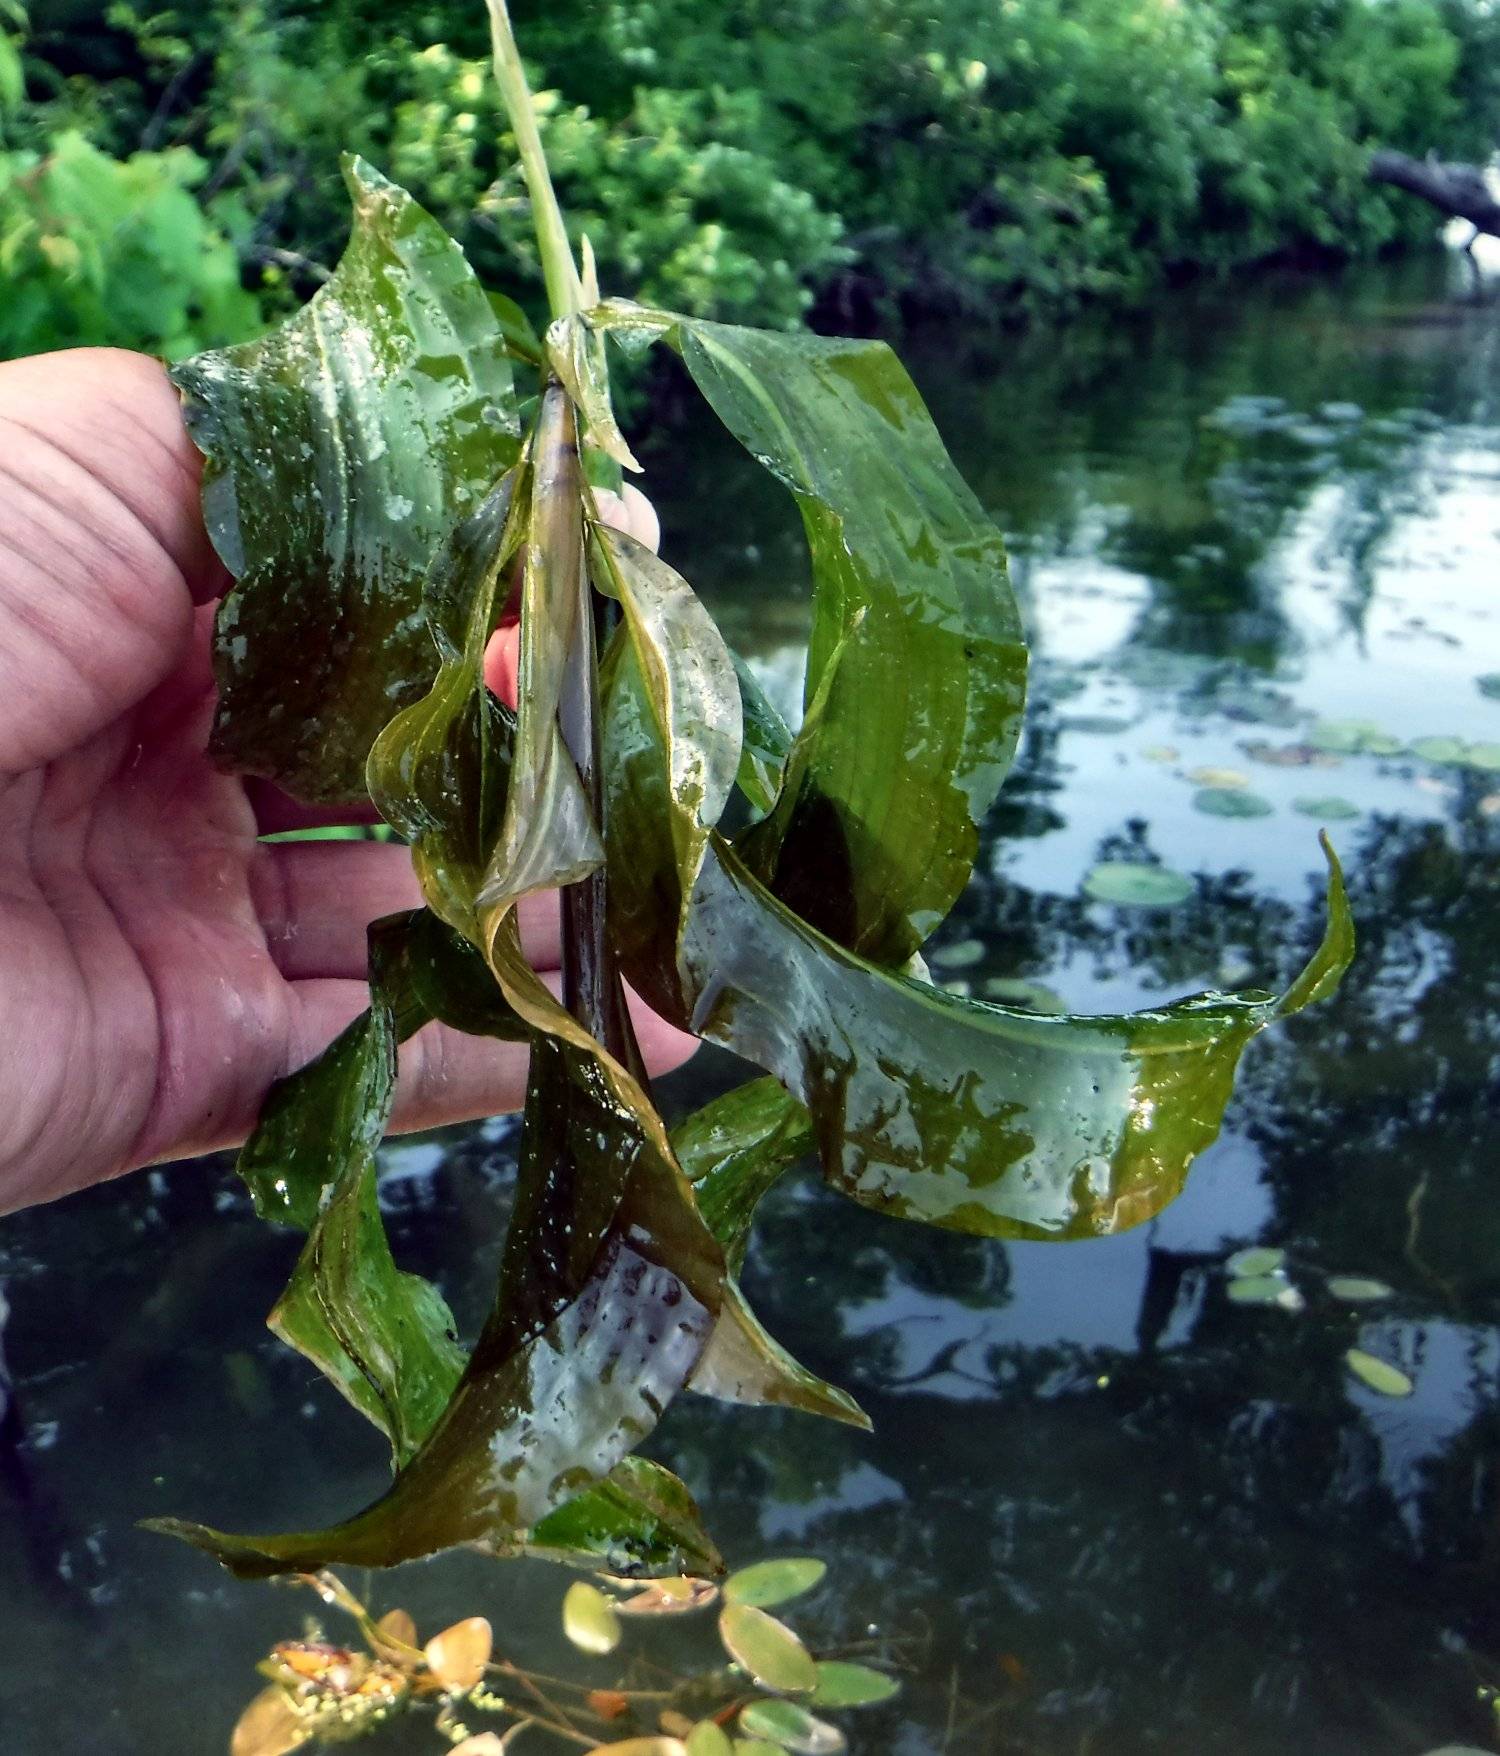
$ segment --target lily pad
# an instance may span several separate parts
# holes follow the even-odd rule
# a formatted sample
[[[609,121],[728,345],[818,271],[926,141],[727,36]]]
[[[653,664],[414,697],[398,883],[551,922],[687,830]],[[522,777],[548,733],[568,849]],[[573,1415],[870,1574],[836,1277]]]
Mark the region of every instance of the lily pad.
[[[924,953],[930,964],[944,969],[957,970],[971,967],[983,961],[985,954],[985,947],[982,941],[974,938],[968,938],[954,942],[930,948]]]
[[[1413,1381],[1406,1373],[1388,1362],[1359,1348],[1350,1348],[1344,1356],[1348,1367],[1366,1386],[1379,1394],[1395,1398],[1405,1397],[1411,1394],[1414,1388]]]
[[[1370,740],[1380,740],[1388,736],[1377,723],[1365,720],[1320,720],[1311,728],[1307,741],[1320,750],[1343,754],[1353,754],[1369,750]]]
[[[898,1692],[899,1684],[895,1679],[870,1667],[843,1661],[824,1661],[817,1664],[817,1684],[809,1700],[815,1706],[838,1709],[871,1705],[886,1701]]]
[[[1225,817],[1246,818],[1259,817],[1271,814],[1274,808],[1263,796],[1250,792],[1221,787],[1203,788],[1195,794],[1192,801],[1194,808],[1207,814]]]
[[[1413,740],[1410,746],[1412,753],[1424,760],[1439,764],[1458,764],[1465,761],[1467,748],[1462,740],[1449,736],[1430,736]]]
[[[1299,796],[1293,800],[1293,809],[1304,815],[1325,821],[1350,820],[1362,815],[1360,808],[1351,801],[1339,795]]]
[[[1384,1283],[1374,1279],[1348,1276],[1332,1276],[1326,1283],[1329,1295],[1346,1302],[1374,1302],[1393,1296],[1393,1289]]]
[[[1500,770],[1500,743],[1490,742],[1480,742],[1468,746],[1465,758],[1467,765],[1487,771]]]
[[[1027,1009],[1044,1015],[1057,1016],[1066,1012],[1066,1004],[1056,992],[1044,984],[1020,978],[995,977],[986,979],[981,986],[984,999],[1007,1006]]]
[[[743,1603],[728,1603],[720,1616],[719,1632],[726,1651],[760,1686],[779,1693],[810,1693],[816,1686],[818,1679],[816,1664],[795,1632],[759,1607]]]
[[[1234,1277],[1249,1277],[1269,1275],[1281,1268],[1285,1260],[1285,1250],[1273,1247],[1257,1246],[1244,1249],[1233,1254],[1225,1264],[1227,1272]]]
[[[570,1642],[584,1652],[601,1655],[611,1652],[620,1643],[621,1626],[613,1603],[599,1588],[585,1581],[578,1581],[570,1586],[564,1598],[562,1613],[564,1631]]]
[[[722,1589],[727,1603],[769,1608],[788,1602],[814,1588],[826,1576],[827,1564],[816,1558],[789,1558],[771,1560],[751,1565],[730,1575]]]
[[[1083,890],[1092,900],[1130,907],[1165,907],[1179,905],[1193,894],[1193,882],[1184,875],[1166,868],[1128,862],[1106,862],[1095,866],[1085,875]]]
[[[1303,1310],[1304,1301],[1299,1291],[1278,1275],[1261,1275],[1238,1278],[1229,1282],[1226,1291],[1230,1300],[1236,1304],[1271,1306],[1294,1312]]]
[[[1188,771],[1185,778],[1196,786],[1204,788],[1233,790],[1247,788],[1250,783],[1247,775],[1237,769],[1208,765]]]
[[[732,1747],[729,1737],[715,1721],[706,1719],[697,1723],[686,1738],[685,1749],[688,1756],[732,1756]],[[611,1746],[612,1751],[619,1746]]]

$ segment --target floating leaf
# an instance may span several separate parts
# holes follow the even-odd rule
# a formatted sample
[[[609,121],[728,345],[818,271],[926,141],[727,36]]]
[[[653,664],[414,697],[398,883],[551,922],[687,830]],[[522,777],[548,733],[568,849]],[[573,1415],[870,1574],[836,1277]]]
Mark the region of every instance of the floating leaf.
[[[1167,745],[1154,745],[1143,748],[1140,753],[1144,759],[1157,763],[1169,763],[1177,761],[1180,753],[1175,746]]]
[[[1412,740],[1410,747],[1412,753],[1426,761],[1445,765],[1463,763],[1466,757],[1466,747],[1462,740],[1446,736],[1430,736]]]
[[[898,1682],[884,1673],[862,1665],[841,1661],[821,1661],[816,1665],[817,1683],[810,1700],[812,1705],[831,1709],[850,1708],[881,1703],[893,1697],[899,1690]]]
[[[816,1717],[799,1704],[791,1701],[771,1699],[752,1702],[741,1711],[738,1722],[740,1728],[752,1737],[764,1738],[799,1756],[836,1756],[846,1748],[845,1736],[838,1728]]]
[[[1346,1351],[1344,1358],[1349,1370],[1372,1390],[1384,1396],[1399,1398],[1412,1394],[1414,1388],[1413,1381],[1406,1373],[1383,1359],[1358,1348],[1352,1348]]]
[[[1304,1300],[1299,1291],[1282,1278],[1274,1275],[1259,1275],[1233,1279],[1226,1286],[1227,1297],[1236,1304],[1274,1306],[1294,1312],[1304,1309]]]
[[[1464,759],[1468,766],[1487,771],[1500,770],[1500,743],[1490,742],[1481,742],[1468,745]]]
[[[620,1641],[622,1630],[612,1601],[598,1588],[584,1581],[577,1581],[568,1588],[563,1601],[562,1614],[564,1632],[569,1640],[581,1650],[591,1654],[600,1655],[613,1651]]]
[[[310,1742],[315,1734],[303,1716],[299,1715],[286,1692],[280,1687],[272,1686],[261,1691],[249,1704],[237,1722],[231,1738],[230,1756],[284,1756]]]
[[[1193,795],[1192,804],[1195,809],[1210,815],[1243,818],[1258,817],[1271,814],[1274,808],[1263,796],[1247,791],[1215,787],[1202,789]]]
[[[719,1588],[711,1579],[683,1578],[659,1580],[614,1605],[618,1613],[623,1615],[668,1616],[694,1612],[711,1606],[719,1597]]]
[[[1174,907],[1193,895],[1193,882],[1184,875],[1162,867],[1126,862],[1113,861],[1099,864],[1090,869],[1083,879],[1083,890],[1092,900],[1128,907]]]
[[[826,1562],[813,1558],[785,1558],[760,1562],[735,1571],[724,1583],[723,1592],[726,1602],[752,1605],[763,1608],[774,1607],[802,1595],[820,1583],[828,1571]]]
[[[1027,1010],[1047,1015],[1060,1015],[1067,1010],[1065,1003],[1055,991],[1044,984],[1024,979],[995,977],[984,980],[981,991],[985,999],[1005,1006]]]
[[[491,1657],[493,1642],[492,1628],[487,1619],[477,1616],[462,1620],[434,1636],[425,1646],[423,1656],[432,1675],[450,1692],[467,1694],[482,1680]]]
[[[1225,1265],[1226,1271],[1233,1277],[1252,1277],[1268,1275],[1281,1267],[1285,1260],[1286,1252],[1281,1248],[1257,1246],[1241,1250],[1229,1257]]]
[[[1350,820],[1362,815],[1360,807],[1340,796],[1334,795],[1315,796],[1299,796],[1293,800],[1293,809],[1304,815],[1325,821]]]
[[[813,1690],[817,1682],[816,1666],[804,1645],[792,1630],[762,1609],[743,1603],[728,1603],[720,1614],[719,1631],[727,1653],[761,1686],[779,1693],[799,1693]]]
[[[1380,1301],[1393,1296],[1393,1289],[1383,1282],[1367,1278],[1347,1276],[1331,1276],[1326,1283],[1330,1295],[1343,1301],[1356,1303]]]
[[[732,1756],[732,1747],[729,1737],[715,1721],[706,1719],[698,1722],[686,1739],[686,1756]]]
[[[226,766],[268,776],[303,798],[362,799],[366,753],[391,714],[426,690],[438,662],[419,611],[421,586],[437,544],[455,517],[472,510],[518,454],[518,419],[504,337],[480,284],[449,237],[411,198],[359,159],[345,160],[345,177],[355,204],[352,240],[334,275],[303,309],[263,339],[176,366],[190,432],[205,455],[204,514],[209,533],[237,582],[220,607],[214,640],[218,706],[211,751]]]
[[[381,1616],[375,1625],[375,1643],[381,1656],[401,1661],[408,1660],[419,1647],[417,1627],[410,1613],[400,1608],[394,1608]]]
[[[760,1738],[736,1738],[732,1747],[735,1756],[787,1756],[783,1746]]]
[[[1250,783],[1247,775],[1240,771],[1227,767],[1205,766],[1188,771],[1185,778],[1199,788],[1236,790],[1248,787]]]
[[[969,968],[983,961],[986,953],[984,943],[977,939],[970,938],[929,948],[926,953],[927,960],[934,966],[945,969],[960,969]]]

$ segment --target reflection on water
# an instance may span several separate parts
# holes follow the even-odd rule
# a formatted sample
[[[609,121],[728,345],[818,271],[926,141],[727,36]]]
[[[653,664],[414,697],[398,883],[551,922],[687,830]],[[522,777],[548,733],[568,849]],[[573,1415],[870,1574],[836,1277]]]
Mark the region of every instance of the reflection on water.
[[[1500,1445],[1500,1204],[1493,1201],[1500,865],[1500,705],[1475,679],[1499,669],[1500,451],[1495,312],[1458,303],[1425,267],[1330,284],[1269,284],[1229,303],[1182,299],[1132,323],[973,343],[918,338],[908,357],[967,475],[1008,532],[1038,664],[1022,765],[995,810],[979,872],[938,941],[937,974],[982,995],[999,982],[1039,982],[1078,1010],[1134,1006],[1212,984],[1284,981],[1319,930],[1317,823],[1326,815],[1349,872],[1362,953],[1337,998],[1250,1049],[1227,1131],[1159,1222],[1119,1238],[1063,1247],[980,1243],[890,1222],[797,1180],[768,1201],[746,1273],[751,1299],[797,1356],[858,1394],[876,1434],[684,1399],[655,1442],[693,1486],[732,1561],[793,1547],[829,1560],[819,1639],[899,1635],[922,1660],[901,1699],[849,1727],[866,1751],[1403,1753],[1486,1739],[1493,1717],[1477,1691],[1500,1678],[1495,1586]],[[7,1223],[0,1243],[25,1446],[0,1464],[3,1717],[7,1750],[217,1751],[246,1693],[255,1656],[290,1629],[285,1593],[231,1583],[194,1553],[134,1531],[134,1518],[169,1509],[244,1528],[342,1512],[378,1486],[383,1464],[372,1434],[258,1327],[295,1255],[295,1241],[262,1232],[218,1165],[153,1174]],[[669,548],[782,699],[795,694],[805,617],[797,533],[772,489],[711,433],[692,431],[650,458]],[[386,1150],[396,1245],[473,1326],[486,1300],[515,1142],[508,1122]],[[462,1557],[407,1570],[394,1591],[424,1626],[482,1609],[529,1663],[553,1661],[559,1576]],[[1084,872],[1107,860],[1160,864],[1190,879],[1188,900],[1167,910],[1114,907],[1083,895]],[[1230,1303],[1224,1258],[1260,1240],[1284,1247],[1303,1311]],[[1414,1394],[1383,1399],[1345,1369],[1353,1345],[1403,1368]],[[684,1107],[731,1077],[724,1058],[706,1054],[673,1085]],[[1210,816],[1194,802],[1204,789],[1262,797],[1270,814]],[[1341,1303],[1326,1282],[1340,1273],[1386,1282],[1388,1301]]]

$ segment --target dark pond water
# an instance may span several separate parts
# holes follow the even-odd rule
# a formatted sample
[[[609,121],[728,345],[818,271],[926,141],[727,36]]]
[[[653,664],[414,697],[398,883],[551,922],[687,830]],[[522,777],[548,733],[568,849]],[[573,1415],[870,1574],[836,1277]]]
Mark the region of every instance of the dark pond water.
[[[1500,669],[1500,312],[1455,300],[1440,263],[1332,282],[1266,284],[1228,300],[1183,298],[1138,321],[1011,339],[916,338],[908,357],[965,472],[1011,537],[1037,668],[1024,760],[993,814],[976,879],[937,942],[934,973],[983,995],[1025,981],[1081,1011],[1130,1007],[1212,985],[1284,979],[1319,932],[1317,825],[1328,823],[1349,868],[1362,951],[1338,998],[1251,1049],[1226,1131],[1160,1221],[1116,1240],[1064,1246],[977,1243],[879,1219],[801,1179],[765,1204],[747,1287],[773,1332],[870,1409],[875,1435],[683,1399],[660,1430],[655,1450],[689,1479],[732,1562],[791,1551],[824,1556],[830,1576],[796,1620],[818,1644],[884,1639],[908,1673],[900,1701],[847,1720],[855,1751],[1416,1755],[1442,1743],[1488,1744],[1496,1721],[1481,1692],[1500,1681],[1500,1211],[1495,1102],[1500,1033],[1500,705],[1475,679]],[[364,1503],[384,1477],[376,1438],[260,1327],[295,1250],[254,1221],[222,1161],[155,1173],[5,1222],[0,1247],[25,1444],[0,1470],[0,1746],[9,1752],[220,1753],[268,1642],[294,1633],[306,1606],[278,1588],[236,1585],[195,1553],[133,1528],[139,1516],[172,1510],[247,1529],[327,1517]],[[775,690],[794,695],[805,612],[796,534],[776,498],[727,444],[696,428],[650,455],[669,547]],[[506,1122],[388,1148],[386,1196],[399,1252],[477,1323],[493,1271],[516,1139]],[[482,1611],[511,1653],[608,1684],[616,1661],[566,1658],[556,1634],[561,1574],[459,1556],[376,1585],[426,1626]],[[1189,879],[1185,901],[1157,910],[1090,902],[1083,876],[1104,861],[1159,863]],[[1259,1242],[1281,1248],[1299,1309],[1230,1303],[1225,1258]],[[1378,1396],[1345,1369],[1356,1344],[1410,1374],[1409,1398]],[[731,1077],[707,1054],[672,1084],[683,1108]],[[1194,800],[1203,785],[1269,806],[1259,815],[1210,816]],[[1391,1296],[1358,1306],[1332,1296],[1329,1275],[1376,1277]],[[384,1750],[436,1750],[432,1730],[412,1723],[381,1736]]]

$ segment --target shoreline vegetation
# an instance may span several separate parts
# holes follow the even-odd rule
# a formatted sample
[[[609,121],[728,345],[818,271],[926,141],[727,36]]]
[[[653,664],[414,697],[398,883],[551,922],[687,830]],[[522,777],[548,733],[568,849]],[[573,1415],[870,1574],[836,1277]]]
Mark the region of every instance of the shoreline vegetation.
[[[1366,179],[1377,150],[1486,162],[1500,133],[1500,9],[1488,0],[869,0],[856,11],[835,0],[557,0],[519,6],[543,142],[573,225],[601,244],[600,280],[693,315],[870,332],[933,315],[1004,324],[1105,302],[1139,305],[1168,284],[1288,260],[1335,263],[1430,242],[1442,221],[1409,195]],[[344,244],[338,152],[356,149],[404,184],[460,239],[482,277],[542,304],[542,278],[511,137],[485,78],[484,9],[397,8],[386,0],[318,0],[295,8],[236,0],[158,11],[94,0],[0,0],[0,357],[85,342],[132,346],[174,357],[255,334],[313,291]]]

